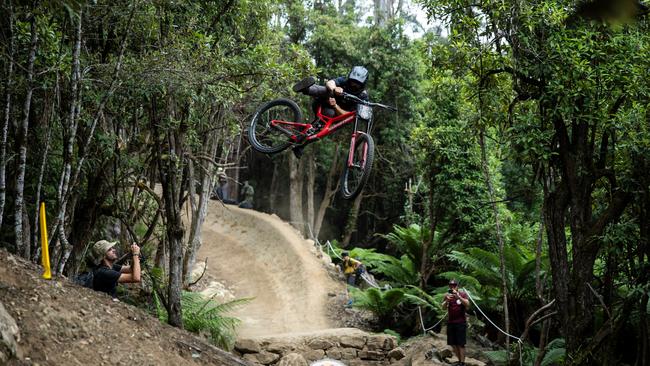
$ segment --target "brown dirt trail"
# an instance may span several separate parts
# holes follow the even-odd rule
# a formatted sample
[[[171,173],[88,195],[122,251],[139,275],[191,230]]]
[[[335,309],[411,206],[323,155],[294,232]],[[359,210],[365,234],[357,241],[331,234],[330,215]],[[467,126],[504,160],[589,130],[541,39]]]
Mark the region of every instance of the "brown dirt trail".
[[[325,263],[316,257],[316,250],[310,241],[304,240],[295,229],[275,216],[229,205],[225,206],[216,201],[211,201],[203,228],[203,243],[197,257],[197,263],[208,257],[207,273],[230,289],[236,298],[253,297],[252,301],[236,310],[233,315],[241,319],[242,323],[237,334],[242,338],[289,333],[299,333],[334,328],[335,324],[327,317],[328,293],[339,293],[345,291],[343,284],[332,279],[325,269]]]

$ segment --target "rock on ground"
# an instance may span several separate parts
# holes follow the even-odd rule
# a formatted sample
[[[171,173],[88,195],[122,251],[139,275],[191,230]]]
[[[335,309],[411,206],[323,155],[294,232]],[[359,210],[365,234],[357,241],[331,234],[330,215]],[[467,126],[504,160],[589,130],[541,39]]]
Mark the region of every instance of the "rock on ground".
[[[19,329],[15,321],[11,315],[9,315],[2,302],[0,302],[0,363],[5,363],[10,359],[16,357],[18,353],[17,341],[20,339],[19,334]]]
[[[308,366],[308,364],[304,357],[302,355],[294,353],[290,353],[285,356],[281,359],[277,365],[278,366]]]

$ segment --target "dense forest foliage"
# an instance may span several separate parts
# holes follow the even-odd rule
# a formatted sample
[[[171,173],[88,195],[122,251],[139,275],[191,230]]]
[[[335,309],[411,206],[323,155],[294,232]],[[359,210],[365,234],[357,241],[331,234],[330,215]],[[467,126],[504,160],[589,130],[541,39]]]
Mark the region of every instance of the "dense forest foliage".
[[[255,209],[280,215],[309,237],[335,243],[363,261],[386,289],[356,290],[357,305],[376,311],[382,327],[407,336],[422,333],[419,311],[427,325],[445,315],[439,306],[447,279],[458,278],[487,316],[520,341],[505,336],[479,314],[479,332],[508,351],[492,353],[494,362],[537,365],[555,362],[571,365],[650,365],[650,23],[647,5],[637,1],[511,0],[421,0],[417,3],[401,0],[354,0],[92,1],[3,1],[0,33],[2,100],[0,154],[0,246],[39,262],[38,205],[46,202],[51,259],[56,272],[72,276],[82,268],[84,253],[93,241],[110,236],[141,244],[163,281],[156,294],[167,310],[169,324],[183,326],[181,300],[201,240],[201,229],[217,171],[227,172],[236,199],[238,185],[247,179],[255,188]],[[307,115],[311,101],[290,91],[293,83],[310,74],[323,81],[346,74],[353,65],[364,65],[370,72],[369,99],[399,107],[398,113],[375,110],[376,166],[362,194],[348,202],[335,194],[349,136],[344,132],[307,147],[299,160],[290,153],[267,156],[250,150],[244,133],[256,108],[269,99],[287,97],[298,101]]]

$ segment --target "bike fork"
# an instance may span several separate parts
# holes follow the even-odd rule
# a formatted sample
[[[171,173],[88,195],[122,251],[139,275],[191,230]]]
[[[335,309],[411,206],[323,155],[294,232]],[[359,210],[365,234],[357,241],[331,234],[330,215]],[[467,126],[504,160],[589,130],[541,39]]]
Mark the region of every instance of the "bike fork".
[[[348,158],[348,167],[352,167],[354,164],[354,153],[356,146],[356,139],[359,134],[359,132],[355,132],[352,134]],[[368,148],[367,144],[364,144],[364,145],[360,168],[362,168],[365,163],[367,154],[367,150]]]

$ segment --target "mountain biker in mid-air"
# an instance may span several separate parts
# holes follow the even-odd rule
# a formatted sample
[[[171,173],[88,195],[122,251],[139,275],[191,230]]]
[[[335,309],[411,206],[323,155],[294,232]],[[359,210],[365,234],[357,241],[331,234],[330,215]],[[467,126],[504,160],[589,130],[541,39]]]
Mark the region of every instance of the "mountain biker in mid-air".
[[[293,90],[315,98],[313,106],[314,112],[320,104],[322,108],[321,113],[326,116],[332,117],[350,112],[356,109],[357,103],[342,98],[343,93],[351,94],[363,100],[368,100],[368,94],[365,88],[368,77],[368,70],[362,66],[354,66],[347,77],[342,76],[326,81],[325,86],[315,85],[315,77],[308,77],[300,81],[294,85]],[[299,159],[302,154],[305,145],[298,145],[293,148],[294,155]]]

